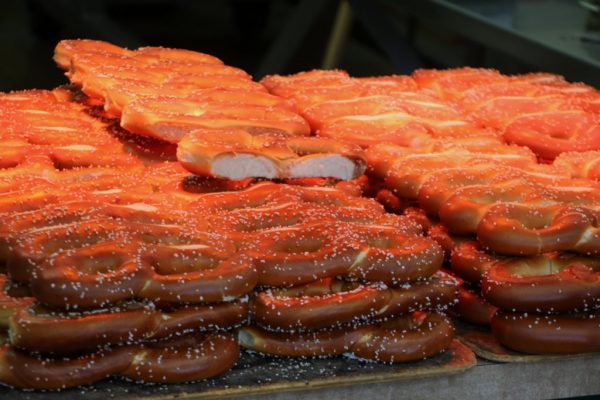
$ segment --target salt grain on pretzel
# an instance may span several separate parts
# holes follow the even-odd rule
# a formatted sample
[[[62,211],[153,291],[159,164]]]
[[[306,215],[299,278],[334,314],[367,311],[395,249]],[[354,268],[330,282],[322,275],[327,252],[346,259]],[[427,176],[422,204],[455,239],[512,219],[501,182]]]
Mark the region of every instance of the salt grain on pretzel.
[[[435,355],[447,348],[453,338],[454,329],[449,320],[436,313],[415,313],[411,315],[390,320],[382,323],[320,331],[315,331],[303,333],[275,332],[251,326],[241,328],[238,333],[238,341],[242,347],[263,353],[281,356],[302,356],[306,357],[331,356],[347,354],[363,359],[393,363],[418,360]]]
[[[292,330],[297,329],[317,329],[355,322],[369,318],[381,318],[401,315],[420,310],[442,310],[456,303],[458,282],[449,275],[438,271],[430,280],[396,287],[390,287],[380,284],[361,284],[346,282],[338,279],[326,278],[305,285],[284,289],[271,289],[256,293],[249,303],[253,321],[270,329]]]
[[[226,333],[212,333],[179,338],[162,343],[142,345],[131,345],[107,349],[73,358],[38,356],[23,352],[9,345],[5,345],[0,348],[0,381],[7,385],[20,388],[55,390],[90,384],[100,381],[110,376],[122,376],[137,382],[158,383],[173,383],[193,381],[209,378],[223,373],[233,367],[239,357],[239,348],[233,336]]]
[[[482,293],[489,302],[503,310],[512,311],[545,313],[568,312],[589,312],[600,308],[600,260],[596,258],[579,256],[566,253],[551,253],[533,257],[521,258],[511,258],[496,262],[483,277],[482,284]]]
[[[72,354],[82,351],[92,351],[102,347],[153,341],[198,331],[218,330],[228,329],[245,322],[248,315],[248,301],[235,301],[233,302],[205,305],[189,305],[173,308],[159,308],[139,303],[127,303],[108,308],[74,312],[63,312],[38,306],[22,306],[9,318],[8,331],[11,345],[32,352],[60,354]]]
[[[568,354],[600,351],[600,317],[594,314],[586,315],[539,315],[531,313],[524,314],[507,312],[498,312],[491,318],[491,326],[493,334],[502,345],[521,352],[535,354]]]
[[[290,286],[306,283],[329,276],[339,276],[368,281],[377,281],[392,284],[414,281],[427,278],[438,270],[443,260],[443,253],[436,243],[426,238],[404,233],[395,227],[346,223],[332,224],[324,223],[295,227],[276,228],[264,231],[250,238],[246,246],[248,254],[255,259],[255,265],[259,273],[259,284],[274,286]]]

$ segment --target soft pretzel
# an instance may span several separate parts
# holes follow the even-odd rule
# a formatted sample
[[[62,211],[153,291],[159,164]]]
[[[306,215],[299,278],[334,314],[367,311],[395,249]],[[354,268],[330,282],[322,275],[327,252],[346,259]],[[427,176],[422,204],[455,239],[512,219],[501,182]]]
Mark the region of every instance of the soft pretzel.
[[[531,313],[522,314],[507,312],[498,312],[492,317],[491,324],[492,332],[498,341],[504,346],[521,352],[535,354],[568,354],[600,351],[600,321],[598,315],[539,315]]]
[[[486,253],[482,248],[478,241],[470,240],[472,241],[466,241],[456,246],[451,253],[450,260],[451,269],[461,278],[473,285],[479,286],[486,272],[498,261],[504,259],[503,257]]]
[[[536,210],[545,216],[540,218],[547,220],[549,214],[551,219],[557,212],[556,205],[565,207],[578,206],[585,208],[591,206],[590,213],[595,214],[593,209],[600,201],[600,193],[596,187],[589,185],[585,186],[575,185],[564,185],[553,187],[545,186],[534,183],[526,183],[521,180],[509,181],[496,184],[478,185],[464,187],[457,190],[451,196],[439,209],[440,220],[454,233],[464,234],[475,233],[482,219],[490,209],[499,203],[517,203],[526,209]]]
[[[13,387],[42,390],[54,390],[95,383],[110,376],[121,376],[139,382],[174,383],[200,380],[216,376],[230,369],[239,359],[239,348],[233,335],[225,333],[212,334],[188,336],[169,341],[143,345],[132,345],[107,349],[73,358],[52,358],[27,354],[9,345],[5,345],[0,348],[0,382]]]
[[[172,143],[177,143],[188,133],[196,129],[209,128],[243,128],[254,133],[265,133],[286,134],[300,136],[306,136],[310,134],[310,129],[307,123],[297,114],[284,107],[267,107],[251,105],[210,102],[200,103],[191,99],[181,99],[174,103],[168,98],[154,98],[152,102],[148,99],[131,103],[124,109],[121,118],[121,126],[127,130],[137,134],[150,136]]]
[[[205,305],[190,305],[179,308],[169,308],[161,309],[137,303],[129,303],[107,309],[64,313],[38,306],[20,307],[10,318],[8,328],[11,345],[32,352],[73,354],[82,351],[92,351],[102,347],[153,341],[192,332],[225,329],[237,326],[245,322],[248,315],[248,302],[239,300],[233,302]]]
[[[259,273],[259,284],[273,286],[288,286],[297,285],[332,276],[342,276],[359,280],[384,282],[388,284],[402,283],[424,279],[430,276],[439,269],[443,260],[443,253],[436,243],[426,238],[404,233],[396,227],[390,226],[365,225],[353,223],[343,223],[333,224],[324,223],[302,226],[271,229],[257,234],[246,244],[247,252],[255,261],[255,265]]]
[[[523,258],[513,258],[497,262],[491,267],[483,277],[482,284],[482,292],[485,298],[494,305],[506,311],[515,311],[545,313],[566,312],[587,312],[600,308],[600,260],[596,258],[577,256],[568,253],[558,254],[551,253],[533,257]]]
[[[595,114],[577,110],[571,110],[546,113],[541,113],[525,115],[512,121],[504,130],[504,136],[506,141],[529,147],[541,158],[551,160],[557,157],[560,153],[574,151],[585,151],[600,150],[600,122]]]
[[[566,152],[562,153],[554,160],[553,165],[566,168],[574,178],[583,178],[600,180],[600,151],[590,151],[586,152]]]
[[[513,255],[532,255],[555,251],[573,251],[584,254],[600,254],[600,213],[595,208],[558,205],[532,207],[524,204],[501,203],[490,207],[480,221],[477,227],[477,235],[480,242],[487,248],[499,253]]]
[[[179,142],[177,156],[185,168],[198,175],[211,176],[236,180],[251,177],[259,177],[271,179],[280,179],[310,177],[330,177],[346,180],[353,179],[363,174],[365,169],[364,162],[360,156],[360,148],[353,146],[322,138],[300,138],[281,135],[254,135],[242,129],[218,129],[212,130],[204,129],[191,132]]]
[[[42,302],[57,307],[96,307],[134,297],[167,303],[191,303],[229,301],[250,292],[257,283],[257,273],[250,259],[242,254],[236,254],[233,247],[222,239],[220,250],[209,240],[198,238],[194,241],[172,242],[181,239],[176,236],[169,238],[168,234],[177,235],[177,231],[170,232],[153,228],[116,241],[103,241],[96,244],[88,244],[83,248],[57,254],[38,267],[30,279],[30,285],[33,295]],[[140,245],[127,245],[128,240],[141,240]],[[143,235],[156,235],[148,241]]]
[[[498,308],[492,305],[484,299],[475,291],[466,287],[464,284],[459,287],[458,301],[453,309],[454,313],[462,320],[472,324],[485,326],[489,325],[493,316]]]
[[[242,347],[263,353],[281,356],[302,356],[307,357],[330,356],[348,354],[364,359],[388,362],[404,362],[418,360],[435,355],[447,348],[452,340],[454,333],[454,329],[449,320],[439,314],[419,313],[390,320],[384,323],[304,333],[274,332],[251,326],[241,328],[238,332],[238,341]]]
[[[438,271],[430,280],[397,287],[389,287],[379,284],[371,284],[367,285],[345,282],[339,279],[325,278],[306,285],[284,289],[271,289],[256,293],[251,300],[250,307],[253,321],[266,328],[287,330],[300,329],[316,329],[340,325],[375,317],[380,318],[395,316],[421,310],[441,310],[455,304],[457,293],[457,281],[447,274]]]

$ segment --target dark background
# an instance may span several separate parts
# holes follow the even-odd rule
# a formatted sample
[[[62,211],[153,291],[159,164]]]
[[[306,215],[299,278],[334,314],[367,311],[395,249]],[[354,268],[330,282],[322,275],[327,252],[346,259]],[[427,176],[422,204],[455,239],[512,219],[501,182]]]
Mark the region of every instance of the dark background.
[[[62,38],[90,38],[106,40],[131,48],[146,45],[187,48],[218,56],[228,64],[242,68],[258,78],[268,73],[289,73],[322,67],[325,54],[341,4],[338,0],[226,0],[220,1],[158,0],[3,0],[0,6],[0,91],[34,88],[51,88],[67,82],[52,60],[53,47]],[[510,37],[486,37],[480,27],[465,29],[464,24],[447,17],[443,8],[437,20],[419,17],[419,7],[410,4],[443,3],[434,1],[350,0],[352,18],[346,19],[349,28],[336,48],[338,56],[334,66],[345,69],[356,76],[408,73],[419,67],[483,66],[497,68],[506,74],[542,70],[563,73],[571,80],[581,80],[596,84],[574,61],[545,61],[542,56],[528,57],[528,48],[513,48]],[[464,1],[445,1],[488,19],[493,24],[504,24],[515,30],[532,25],[556,43],[579,46],[583,41],[579,36],[582,30],[595,34],[597,14],[581,8],[577,1],[514,0],[510,1]],[[586,46],[591,46],[592,63],[600,61],[595,36],[585,37]],[[576,22],[564,34],[567,16]],[[565,9],[553,10],[560,3]],[[558,27],[562,33],[555,38]]]

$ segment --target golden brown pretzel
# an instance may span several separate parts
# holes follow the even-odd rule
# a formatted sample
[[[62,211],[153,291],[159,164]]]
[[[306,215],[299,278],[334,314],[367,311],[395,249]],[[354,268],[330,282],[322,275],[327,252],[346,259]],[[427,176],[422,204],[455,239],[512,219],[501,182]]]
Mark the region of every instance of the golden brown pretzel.
[[[503,310],[512,311],[545,313],[566,312],[588,312],[600,308],[600,260],[596,258],[579,256],[566,253],[560,254],[551,253],[533,257],[523,258],[514,258],[496,262],[492,268],[487,271],[482,280],[482,292],[486,300]]]
[[[239,359],[239,348],[233,335],[225,333],[196,335],[153,344],[127,346],[101,350],[95,353],[87,354],[74,358],[51,358],[31,355],[18,350],[6,344],[0,348],[0,382],[10,386],[22,388],[55,390],[95,383],[115,374],[139,382],[174,383],[206,379],[220,374],[230,369]]]
[[[424,279],[430,276],[439,269],[443,260],[443,253],[437,244],[429,239],[411,234],[404,233],[398,228],[391,226],[363,225],[354,223],[342,223],[332,224],[326,223],[271,229],[254,235],[245,246],[246,251],[255,261],[255,265],[259,273],[259,284],[274,286],[291,286],[310,282],[316,279],[333,276],[343,276],[352,279],[384,282],[388,284],[402,283]]]
[[[599,180],[600,178],[600,151],[589,151],[587,152],[568,152],[562,153],[554,160],[553,165],[566,168],[574,178],[583,178]]]
[[[248,314],[248,304],[246,300],[206,305],[190,305],[179,308],[161,309],[137,303],[123,304],[109,309],[74,312],[62,312],[37,306],[29,307],[22,307],[10,317],[8,329],[11,345],[32,352],[60,354],[71,354],[83,351],[92,351],[102,347],[146,342],[191,332],[228,329],[246,322]]]
[[[464,285],[461,285],[459,289],[458,301],[453,310],[458,317],[462,320],[473,324],[486,326],[490,324],[491,319],[498,309],[489,303],[478,294],[479,290],[476,291],[468,288]]]
[[[237,180],[249,177],[276,178],[282,179],[312,177],[330,177],[346,180],[354,179],[364,173],[365,166],[360,154],[360,148],[323,138],[300,138],[287,135],[262,134],[254,135],[242,129],[203,129],[190,132],[178,144],[178,159],[189,171],[202,176],[212,176]]]
[[[480,221],[477,228],[477,236],[482,245],[487,248],[499,253],[513,255],[532,255],[555,251],[573,251],[584,254],[600,254],[600,212],[592,208],[572,206],[559,204],[558,205],[531,207],[526,204],[501,203],[490,207]]]
[[[138,134],[157,138],[172,143],[177,143],[188,133],[194,130],[204,128],[243,128],[254,133],[281,133],[299,136],[306,136],[310,134],[310,128],[307,122],[294,112],[284,107],[276,106],[268,108],[249,104],[232,104],[212,102],[199,103],[193,99],[180,98],[176,103],[172,103],[172,98],[158,98],[141,100],[129,104],[123,111],[121,118],[121,126],[128,131]]]
[[[261,328],[248,326],[238,329],[238,341],[242,347],[263,353],[281,356],[303,356],[307,357],[330,356],[349,354],[364,359],[386,362],[402,362],[418,360],[435,355],[448,347],[454,335],[454,328],[448,320],[440,315],[417,312],[411,315],[390,320],[383,323],[321,331],[316,331],[303,333],[277,332],[268,331]]]
[[[504,257],[486,253],[481,247],[480,243],[476,241],[465,241],[454,248],[450,257],[450,263],[452,271],[456,273],[461,278],[473,285],[479,286],[486,272],[497,262],[504,259]]]
[[[234,245],[223,238],[207,239],[196,235],[195,239],[176,236],[182,231],[151,227],[147,230],[135,232],[113,241],[106,240],[77,249],[57,253],[38,265],[30,279],[30,285],[33,295],[43,303],[62,308],[96,307],[134,297],[173,304],[229,301],[248,293],[255,287],[258,276],[251,259],[243,254],[236,254]],[[144,235],[156,235],[148,240]],[[129,240],[140,242],[128,244]]]
[[[458,282],[449,275],[438,271],[430,280],[397,287],[389,287],[379,284],[371,284],[367,285],[345,282],[339,279],[325,278],[306,285],[284,289],[272,289],[255,293],[250,303],[250,307],[253,321],[266,328],[287,330],[302,329],[316,329],[341,325],[374,317],[379,318],[396,316],[420,310],[444,310],[456,301]]]
[[[491,325],[493,334],[501,344],[509,348],[526,353],[537,354],[565,354],[591,352],[600,352],[600,321],[598,315],[539,315],[531,313],[522,314],[498,311],[492,318]]]
[[[600,191],[593,185],[582,186],[576,183],[572,186],[567,185],[554,187],[545,186],[533,183],[526,183],[520,180],[514,181],[508,181],[495,184],[479,185],[464,187],[457,190],[452,195],[439,209],[440,220],[453,232],[462,234],[475,233],[479,224],[490,208],[499,203],[517,203],[543,214],[544,208],[554,210],[548,206],[560,205],[570,206],[595,207],[600,201]]]

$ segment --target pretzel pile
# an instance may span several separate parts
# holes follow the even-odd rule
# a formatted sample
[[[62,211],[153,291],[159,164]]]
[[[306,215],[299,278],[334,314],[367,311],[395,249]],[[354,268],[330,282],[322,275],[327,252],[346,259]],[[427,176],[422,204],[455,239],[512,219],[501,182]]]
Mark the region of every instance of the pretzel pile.
[[[0,326],[9,337],[0,349],[0,383],[24,388],[55,389],[92,383],[113,375],[138,381],[167,383],[204,379],[223,373],[236,363],[241,348],[278,356],[309,357],[345,355],[382,362],[407,362],[432,356],[448,348],[455,330],[445,314],[449,311],[477,324],[490,324],[500,343],[520,351],[564,353],[598,350],[600,219],[598,92],[588,86],[569,83],[549,73],[510,77],[488,70],[417,71],[411,76],[354,78],[342,71],[311,71],[289,76],[267,76],[259,84],[243,71],[204,53],[155,47],[131,50],[94,40],[65,40],[56,45],[55,60],[74,86],[47,91],[38,90],[0,94],[2,125],[0,152]],[[452,272],[439,270],[447,262]]]
[[[119,118],[121,127],[130,132],[172,143],[181,142],[177,156],[184,166],[194,173],[236,179],[247,177],[286,178],[321,176],[348,179],[356,178],[364,172],[364,164],[358,150],[349,145],[345,145],[322,139],[304,138],[311,133],[308,123],[294,111],[286,100],[267,93],[263,86],[255,82],[242,70],[224,65],[219,59],[205,54],[173,49],[146,47],[132,51],[102,42],[65,40],[58,44],[55,51],[55,59],[60,68],[66,69],[68,78],[93,100],[103,104],[106,116]]]

